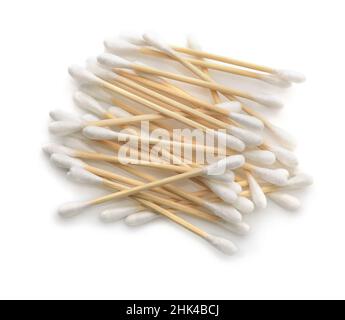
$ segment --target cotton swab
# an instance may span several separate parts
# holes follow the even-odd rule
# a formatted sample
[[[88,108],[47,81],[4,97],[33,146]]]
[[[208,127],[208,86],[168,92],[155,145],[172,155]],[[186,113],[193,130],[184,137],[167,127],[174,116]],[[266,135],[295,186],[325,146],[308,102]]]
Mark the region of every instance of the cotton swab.
[[[238,90],[233,89],[219,84],[197,79],[168,72],[146,66],[141,64],[137,64],[121,58],[112,54],[104,53],[98,57],[98,62],[101,64],[114,69],[129,69],[139,73],[145,73],[155,75],[174,80],[218,91],[222,93],[240,97],[257,102],[271,108],[282,108],[282,103],[273,96],[267,96],[263,94],[252,94]]]
[[[305,76],[300,73],[291,70],[281,69],[276,69],[268,67],[247,62],[235,59],[213,54],[188,48],[185,48],[173,46],[171,47],[178,52],[191,55],[198,57],[214,60],[234,65],[267,73],[278,76],[278,77],[290,82],[300,83],[305,81]],[[145,42],[141,42],[142,46]],[[139,41],[137,44],[141,43]]]
[[[113,222],[121,220],[129,226],[139,226],[164,217],[203,238],[224,253],[231,254],[238,250],[231,241],[212,235],[181,217],[186,215],[240,235],[247,234],[250,228],[243,219],[256,208],[265,209],[269,199],[288,211],[300,208],[300,201],[291,195],[289,191],[305,188],[313,183],[310,176],[298,171],[299,160],[293,152],[296,143],[291,135],[270,121],[253,107],[246,105],[245,99],[274,109],[282,106],[281,102],[271,95],[262,95],[249,90],[241,90],[216,82],[209,71],[214,70],[262,81],[276,86],[287,87],[293,82],[301,82],[305,78],[300,74],[250,63],[205,52],[194,38],[188,37],[187,48],[174,46],[153,34],[146,33],[141,36],[127,37],[128,42],[119,40],[105,40],[105,46],[108,52],[87,60],[86,68],[72,66],[68,71],[77,83],[78,89],[73,98],[75,103],[84,114],[77,115],[61,110],[54,110],[49,113],[53,121],[48,128],[54,136],[63,137],[62,144],[49,144],[43,148],[57,167],[69,170],[67,175],[71,180],[109,191],[102,196],[91,200],[68,203],[60,207],[59,214],[67,218],[75,216],[87,209],[107,202],[112,206],[100,213],[100,219],[104,222]],[[128,58],[133,52],[160,59],[162,63],[178,63],[194,75],[189,76],[152,67]],[[186,84],[211,91],[212,102],[182,87]],[[197,131],[206,139],[206,144],[194,136]],[[185,136],[185,130],[192,131],[192,138]],[[175,129],[181,131],[180,136],[175,136]],[[213,147],[216,140],[219,148]]]
[[[286,193],[280,192],[273,192],[275,193],[270,193],[269,192],[268,197],[277,204],[285,209],[292,211],[298,210],[300,208],[301,204],[300,202],[297,198],[290,195]]]
[[[273,75],[257,72],[251,71],[222,64],[210,62],[211,61],[200,59],[194,59],[190,57],[185,57],[185,61],[186,60],[196,66],[200,67],[224,72],[241,76],[260,80],[268,83],[272,85],[281,87],[286,88],[291,85],[289,81],[277,77]],[[104,44],[107,50],[112,53],[120,55],[124,54],[129,55],[140,53],[146,55],[162,58],[173,59],[172,57],[165,53],[147,47],[135,45],[120,38],[115,39],[109,39],[105,40]],[[195,41],[191,42],[192,39],[188,39],[189,43],[188,47],[191,49],[200,51],[202,51],[195,46]]]

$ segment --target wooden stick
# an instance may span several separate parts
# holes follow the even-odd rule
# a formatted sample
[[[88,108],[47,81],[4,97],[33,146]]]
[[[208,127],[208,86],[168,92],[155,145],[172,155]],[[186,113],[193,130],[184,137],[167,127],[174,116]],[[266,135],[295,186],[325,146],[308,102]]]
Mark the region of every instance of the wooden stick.
[[[240,60],[222,56],[202,51],[190,49],[191,48],[185,48],[176,46],[172,46],[173,49],[181,53],[183,53],[212,60],[218,61],[229,64],[240,66],[248,69],[252,69],[263,72],[273,74],[275,73],[275,69],[265,66],[252,63]]]
[[[194,65],[202,68],[215,70],[233,74],[256,79],[261,79],[263,75],[262,73],[255,72],[244,69],[237,68],[230,66],[212,62],[204,60],[189,58],[191,57],[186,57],[185,59]],[[141,47],[140,52],[144,54],[161,58],[170,59],[174,59],[166,54],[157,50],[146,47]],[[198,56],[202,59],[203,57]]]
[[[215,83],[197,79],[182,75],[175,74],[170,72],[164,71],[146,66],[141,65],[137,64],[132,64],[132,68],[137,72],[141,72],[154,75],[160,76],[177,81],[186,83],[201,87],[207,88],[209,89],[218,91],[222,93],[241,97],[247,99],[251,100],[256,101],[256,98],[250,94],[250,93],[230,88],[226,86]],[[114,73],[118,69],[113,69]]]
[[[114,126],[121,126],[139,122],[143,121],[160,120],[165,119],[167,118],[159,114],[144,114],[142,115],[135,116],[131,117],[115,118],[105,120],[93,121],[87,122],[87,126],[97,126],[101,127]]]
[[[153,97],[165,103],[169,104],[178,109],[184,112],[199,118],[203,119],[208,122],[214,125],[224,129],[228,128],[228,125],[221,121],[202,112],[178,102],[175,100],[171,99],[156,92],[140,85],[126,78],[119,75],[115,80],[119,82],[135,89]],[[117,69],[114,71],[117,72]]]
[[[192,170],[185,167],[162,163],[144,161],[140,160],[130,159],[129,158],[125,159],[120,158],[115,156],[89,152],[80,151],[76,151],[75,157],[82,159],[111,162],[112,163],[125,163],[128,165],[137,165],[146,167],[159,169],[171,171],[179,173],[187,173]]]
[[[152,182],[145,185],[136,187],[129,190],[107,195],[108,196],[101,197],[90,202],[90,204],[100,204],[108,201],[115,200],[119,200],[127,197],[132,196],[140,192],[148,190],[154,188],[184,180],[202,175],[203,175],[205,169],[194,169],[184,173],[173,176],[163,179]]]

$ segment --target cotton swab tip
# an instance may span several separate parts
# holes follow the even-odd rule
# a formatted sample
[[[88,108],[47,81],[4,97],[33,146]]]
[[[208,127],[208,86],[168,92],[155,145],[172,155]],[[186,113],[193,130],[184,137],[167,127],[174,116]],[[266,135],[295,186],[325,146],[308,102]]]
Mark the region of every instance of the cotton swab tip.
[[[135,213],[128,216],[124,220],[127,225],[132,227],[136,226],[140,226],[148,223],[159,218],[161,216],[157,214],[152,212],[147,211],[143,211],[141,212]]]
[[[85,165],[86,164],[82,161],[78,159],[76,159],[64,154],[54,153],[50,158],[52,162],[53,163],[58,167],[60,168],[67,169],[69,170],[70,168],[79,166],[80,167],[84,167]]]
[[[245,143],[247,147],[253,147],[260,146],[263,142],[263,137],[262,135],[239,127],[233,126],[229,126],[228,131],[228,132],[236,137]]]
[[[45,145],[42,148],[44,152],[51,156],[53,154],[63,154],[67,155],[71,157],[75,156],[75,151],[72,149],[68,147],[54,143],[49,143]]]
[[[67,174],[68,178],[79,183],[85,184],[96,185],[102,185],[103,183],[103,179],[92,173],[78,166],[79,167],[72,167]]]
[[[66,136],[75,133],[79,132],[83,127],[83,123],[80,121],[55,121],[57,122],[52,122],[49,126],[49,132],[52,134],[59,136]]]
[[[255,94],[257,95],[253,95],[253,99],[257,102],[267,107],[274,109],[280,109],[283,107],[283,103],[277,98],[273,96],[269,95],[259,94]]]
[[[231,114],[230,112],[230,118],[236,122],[246,127],[254,130],[258,130],[260,131],[264,129],[264,125],[262,121],[252,116],[247,115],[239,113],[232,112]]]
[[[234,223],[238,223],[242,221],[242,216],[240,212],[235,208],[227,204],[223,203],[214,203],[206,201],[205,200],[204,206],[211,212],[225,221]]]
[[[276,70],[275,75],[284,80],[296,83],[301,83],[306,81],[306,77],[302,74],[298,72],[292,70],[280,69],[281,70]]]
[[[238,250],[235,244],[229,240],[224,238],[211,235],[207,235],[206,240],[216,248],[223,253],[227,255],[234,255]]]
[[[108,223],[112,222],[116,222],[121,220],[125,218],[130,215],[134,214],[143,209],[139,205],[137,206],[131,206],[119,208],[110,209],[103,211],[100,215],[100,216],[101,221]]]
[[[113,54],[105,53],[103,53],[97,57],[97,60],[100,64],[109,68],[117,68],[132,69],[133,65],[133,63],[127,60]]]
[[[83,84],[89,83],[94,84],[100,84],[101,80],[85,68],[76,65],[72,65],[74,66],[69,67],[69,73],[75,81],[79,82]]]
[[[223,142],[228,147],[236,151],[241,152],[245,149],[246,146],[243,141],[242,141],[238,138],[231,135],[223,132],[221,131],[217,131],[216,134],[217,138]]]
[[[257,167],[253,167],[252,171],[263,180],[277,186],[283,186],[287,185],[289,176],[289,172],[287,170],[283,169],[272,169]]]
[[[304,188],[309,186],[313,184],[313,178],[309,175],[304,173],[300,173],[293,177],[289,179],[289,180],[286,187],[291,188],[296,188],[296,189],[300,188]]]
[[[281,192],[274,192],[276,193],[271,193],[268,195],[270,199],[283,208],[292,211],[294,211],[298,210],[301,206],[299,199],[288,194]]]
[[[255,208],[254,203],[250,200],[244,197],[240,196],[241,197],[238,197],[236,202],[233,205],[238,211],[244,214],[248,214],[253,212]]]
[[[76,216],[82,212],[82,211],[90,206],[90,204],[86,202],[70,202],[72,203],[68,203],[61,206],[60,207],[58,210],[59,215],[64,218],[71,218]]]
[[[106,113],[104,109],[97,100],[83,92],[79,91],[77,91],[74,95],[74,100],[77,105],[82,109],[88,112],[90,112],[99,116],[104,116]]]
[[[112,130],[100,127],[92,126],[88,126],[83,129],[83,135],[88,138],[92,140],[111,140],[117,137],[116,133],[113,131]]]
[[[260,165],[267,166],[274,164],[276,161],[276,157],[274,153],[270,151],[264,150],[249,150],[251,151],[247,151],[243,154],[245,157],[249,162],[253,162]]]

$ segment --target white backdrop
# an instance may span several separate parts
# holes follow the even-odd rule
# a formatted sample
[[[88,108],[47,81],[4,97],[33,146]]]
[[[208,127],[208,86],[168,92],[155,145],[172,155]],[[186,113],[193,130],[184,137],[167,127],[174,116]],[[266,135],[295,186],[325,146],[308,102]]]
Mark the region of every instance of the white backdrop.
[[[149,299],[184,298],[203,299],[286,298],[345,298],[344,255],[345,216],[343,203],[345,115],[344,94],[344,1],[228,1],[178,1],[128,0],[123,2],[98,0],[50,1],[25,1],[13,0],[0,3],[0,60],[1,142],[0,261],[0,298],[40,298]],[[209,51],[275,66],[302,70],[309,78],[305,84],[293,87],[284,97],[287,106],[279,115],[278,122],[300,139],[298,151],[303,168],[315,176],[315,186],[302,196],[303,208],[298,214],[287,213],[272,205],[270,210],[259,212],[249,218],[253,228],[251,235],[244,239],[233,238],[241,249],[237,256],[230,258],[219,254],[205,243],[172,224],[163,221],[134,230],[119,224],[104,227],[92,212],[67,223],[56,217],[56,208],[60,203],[83,198],[84,189],[65,181],[61,171],[53,169],[39,148],[49,139],[46,127],[50,108],[71,108],[71,83],[66,68],[72,63],[79,63],[101,51],[103,38],[126,31],[158,31],[173,43],[184,43],[186,34],[194,33]]]

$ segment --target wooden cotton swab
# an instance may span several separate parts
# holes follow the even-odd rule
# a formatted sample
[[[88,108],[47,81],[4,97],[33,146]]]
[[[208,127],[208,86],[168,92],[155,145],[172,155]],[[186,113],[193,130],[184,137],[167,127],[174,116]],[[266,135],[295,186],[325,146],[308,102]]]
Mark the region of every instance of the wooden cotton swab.
[[[279,78],[273,75],[260,72],[256,72],[227,65],[212,62],[199,57],[193,58],[187,55],[184,59],[196,66],[205,69],[210,69],[228,73],[241,76],[264,81],[270,84],[285,88],[291,85],[289,81]],[[107,50],[112,53],[121,55],[126,54],[140,53],[142,54],[165,59],[176,60],[168,54],[148,47],[134,45],[122,39],[107,39],[104,43]],[[195,47],[193,49],[189,43],[189,48],[195,50],[199,50]]]
[[[236,252],[236,247],[231,241],[211,235],[168,210],[163,208],[155,203],[151,202],[153,200],[177,208],[181,208],[185,209],[185,206],[174,203],[168,200],[162,199],[151,194],[143,196],[143,199],[137,198],[138,202],[160,214],[188,230],[203,238],[212,244],[218,249],[224,253],[228,254],[232,254]],[[77,202],[65,204],[59,208],[60,215],[64,217],[69,217],[78,213],[82,210],[95,204],[93,200],[90,202]],[[128,189],[122,185],[103,179],[98,179],[98,176],[91,175],[86,172],[81,173],[79,170],[78,177],[82,176],[89,181],[93,180],[112,188],[117,190],[120,189]],[[76,175],[75,171],[69,174]]]
[[[112,54],[104,53],[98,57],[99,64],[105,65],[114,69],[119,69],[123,68],[133,70],[140,73],[145,73],[153,75],[162,76],[162,77],[182,82],[209,89],[218,91],[224,94],[229,94],[235,96],[241,97],[246,99],[251,100],[269,107],[276,108],[282,108],[282,103],[278,100],[272,96],[268,96],[261,94],[252,94],[238,90],[227,87],[219,84],[198,79],[161,70],[153,68],[140,64],[133,63],[127,60],[121,58]]]
[[[299,83],[305,81],[304,75],[294,71],[281,69],[277,69],[244,61],[236,59],[210,53],[189,48],[185,48],[177,46],[171,46],[175,51],[186,54],[194,56],[208,59],[218,61],[229,64],[235,65],[249,69],[251,69],[275,75],[287,81]],[[140,36],[131,36],[125,35],[124,38],[133,44],[143,46],[147,45],[146,41]]]

